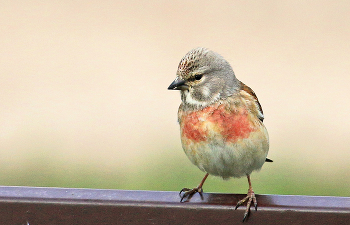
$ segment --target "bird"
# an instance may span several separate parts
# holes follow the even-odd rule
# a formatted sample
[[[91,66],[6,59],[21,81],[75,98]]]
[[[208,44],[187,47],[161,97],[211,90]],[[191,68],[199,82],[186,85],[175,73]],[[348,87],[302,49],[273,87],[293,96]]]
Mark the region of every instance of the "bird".
[[[190,161],[206,174],[198,186],[194,188],[183,188],[180,192],[180,202],[190,199],[197,192],[203,198],[203,184],[209,175],[218,176],[224,179],[247,177],[249,186],[247,196],[238,202],[235,209],[247,202],[247,206],[243,218],[243,222],[247,220],[252,202],[257,210],[257,201],[252,187],[250,175],[254,171],[259,171],[265,162],[273,162],[267,156],[269,148],[269,138],[267,130],[263,123],[264,117],[263,111],[256,95],[252,89],[236,78],[234,71],[228,62],[219,54],[206,48],[200,47],[191,50],[182,58],[178,66],[175,80],[169,85],[168,90],[179,90],[181,94],[181,103],[178,110],[178,122],[180,126],[180,136],[183,149]]]

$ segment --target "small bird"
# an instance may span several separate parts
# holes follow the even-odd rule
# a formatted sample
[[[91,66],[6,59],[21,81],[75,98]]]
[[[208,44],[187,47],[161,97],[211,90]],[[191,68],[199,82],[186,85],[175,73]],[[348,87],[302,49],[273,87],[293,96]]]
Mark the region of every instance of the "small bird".
[[[269,148],[269,140],[267,131],[263,123],[264,116],[262,108],[254,91],[249,87],[237,79],[231,66],[221,55],[206,48],[199,47],[188,52],[180,61],[175,79],[167,89],[172,90],[180,90],[182,102],[178,111],[178,120],[180,127],[181,140],[183,149],[190,161],[206,174],[198,186],[192,189],[184,188],[180,191],[181,202],[185,199],[189,200],[197,191],[202,196],[202,187],[209,174],[227,179],[231,177],[239,178],[245,175],[248,179],[249,189],[246,197],[238,202],[235,209],[247,201],[247,207],[244,214],[243,223],[247,218],[250,212],[250,208],[252,201],[257,211],[257,201],[251,183],[250,175],[253,171],[261,169],[265,161],[272,162],[267,156]]]

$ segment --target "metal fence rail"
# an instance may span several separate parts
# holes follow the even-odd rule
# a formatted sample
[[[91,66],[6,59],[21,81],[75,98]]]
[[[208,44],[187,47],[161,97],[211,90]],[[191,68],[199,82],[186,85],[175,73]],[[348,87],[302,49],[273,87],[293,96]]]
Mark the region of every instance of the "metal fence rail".
[[[12,187],[0,186],[0,225],[29,225],[82,224],[86,225],[93,224],[194,224],[212,224],[216,225],[227,224],[241,224],[244,208],[234,211],[234,204],[245,195],[237,194],[223,194],[203,193],[204,201],[196,194],[190,202],[180,203],[178,193],[174,192],[139,191],[82,189],[58,188]],[[257,195],[259,207],[257,211],[252,210],[247,224],[325,224],[350,225],[350,197],[289,196],[273,195]]]

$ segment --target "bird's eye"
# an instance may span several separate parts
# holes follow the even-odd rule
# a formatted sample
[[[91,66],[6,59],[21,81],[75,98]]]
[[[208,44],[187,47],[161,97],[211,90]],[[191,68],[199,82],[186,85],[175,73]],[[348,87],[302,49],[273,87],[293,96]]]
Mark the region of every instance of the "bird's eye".
[[[203,75],[195,75],[195,79],[198,80],[200,80],[201,79]]]

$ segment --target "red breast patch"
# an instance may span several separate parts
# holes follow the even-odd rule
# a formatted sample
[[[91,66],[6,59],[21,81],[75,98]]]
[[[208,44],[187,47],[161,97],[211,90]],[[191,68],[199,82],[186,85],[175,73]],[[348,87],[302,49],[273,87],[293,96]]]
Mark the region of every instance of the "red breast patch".
[[[255,130],[252,124],[249,119],[248,115],[248,111],[246,109],[236,110],[226,110],[223,104],[218,106],[207,107],[199,111],[193,111],[189,113],[182,116],[181,123],[182,135],[188,139],[197,142],[206,141],[208,137],[208,130],[219,133],[225,140],[231,142],[235,142],[240,139],[248,138],[251,132]]]
[[[202,128],[203,122],[204,121],[200,121],[199,116],[204,113],[200,111],[198,112],[193,112],[184,116],[183,115],[182,122],[183,126],[182,127],[182,135],[183,135],[188,139],[192,140],[195,142],[205,141],[207,138],[207,130]]]

